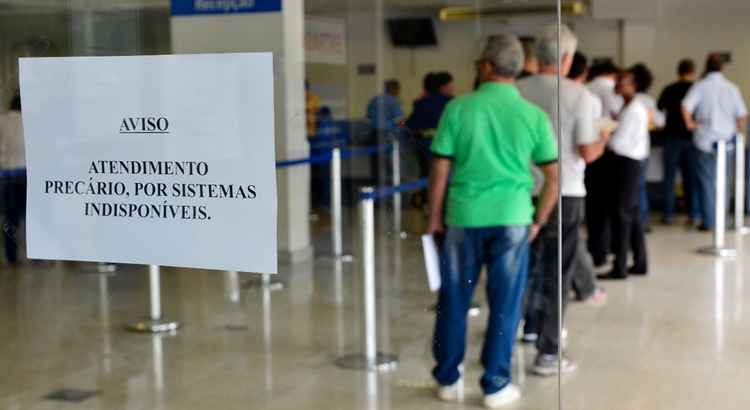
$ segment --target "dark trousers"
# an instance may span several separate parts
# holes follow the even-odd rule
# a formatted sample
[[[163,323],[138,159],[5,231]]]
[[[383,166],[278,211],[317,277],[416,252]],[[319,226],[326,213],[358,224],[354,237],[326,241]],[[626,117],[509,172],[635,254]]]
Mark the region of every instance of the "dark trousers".
[[[689,216],[694,220],[700,219],[699,207],[695,200],[694,194],[695,188],[695,167],[696,157],[694,145],[691,140],[683,138],[668,138],[666,140],[663,154],[664,170],[663,188],[664,202],[664,207],[663,211],[665,220],[670,220],[674,217],[675,211],[675,183],[678,169],[682,178],[685,197],[688,205]]]
[[[562,256],[558,251],[557,221],[550,221],[541,232],[539,240],[543,241],[544,251],[542,260],[544,277],[542,286],[543,302],[543,313],[540,325],[541,332],[538,344],[539,354],[556,354],[559,350],[560,343],[559,324],[559,309],[558,258],[562,258],[562,294],[563,316],[567,305],[568,293],[571,288],[573,263],[575,259],[580,238],[580,229],[582,221],[582,209],[584,205],[584,199],[575,197],[562,197]]]
[[[629,252],[632,246],[634,258],[633,271],[646,273],[647,267],[647,260],[644,231],[640,215],[639,202],[639,186],[643,170],[641,161],[634,160],[623,156],[612,154],[612,167],[610,172],[612,179],[612,186],[608,208],[612,211],[612,236],[615,253],[615,259],[613,273],[622,276],[627,275],[628,270],[627,266]]]
[[[544,274],[542,261],[544,257],[544,248],[554,245],[548,244],[542,240],[538,239],[531,244],[530,251],[530,259],[527,286],[525,295],[524,318],[524,334],[534,334],[538,335],[540,332],[540,325],[543,315],[543,295],[542,291],[543,287]]]
[[[8,263],[13,264],[17,263],[18,259],[18,231],[21,220],[25,217],[26,203],[26,193],[27,185],[25,176],[15,176],[13,177],[4,177],[0,179],[0,212],[2,213],[3,221],[2,227],[5,256]]]
[[[599,159],[587,166],[585,174],[585,181],[587,192],[585,203],[585,216],[588,234],[587,247],[592,258],[595,266],[604,265],[611,250],[609,213],[605,204],[609,202],[608,193],[611,180],[608,175],[609,169],[608,163],[611,162],[611,155],[606,154]]]
[[[587,299],[593,295],[597,288],[596,275],[591,257],[583,243],[579,243],[572,268],[572,287],[577,299],[582,301]]]
[[[466,348],[467,314],[482,267],[487,266],[487,297],[489,305],[489,318],[481,358],[485,371],[480,383],[485,394],[492,394],[502,389],[511,382],[511,361],[527,277],[529,248],[527,226],[507,226],[480,228],[466,228],[449,226],[441,252],[441,280],[433,345],[433,352],[437,363],[432,374],[440,385],[451,385],[460,378],[459,365],[463,362]]]

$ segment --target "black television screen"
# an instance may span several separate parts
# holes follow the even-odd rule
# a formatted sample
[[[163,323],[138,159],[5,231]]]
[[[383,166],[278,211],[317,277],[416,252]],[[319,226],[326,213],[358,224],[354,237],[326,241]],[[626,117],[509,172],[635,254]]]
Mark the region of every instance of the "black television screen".
[[[394,46],[399,47],[417,47],[434,46],[438,44],[432,19],[428,18],[399,18],[397,19],[391,19],[387,22],[391,40]]]

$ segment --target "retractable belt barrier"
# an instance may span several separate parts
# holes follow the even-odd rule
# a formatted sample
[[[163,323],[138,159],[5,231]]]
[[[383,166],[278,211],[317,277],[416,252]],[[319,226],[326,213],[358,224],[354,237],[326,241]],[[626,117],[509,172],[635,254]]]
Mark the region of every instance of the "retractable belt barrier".
[[[330,152],[305,158],[293,159],[278,161],[276,165],[277,169],[310,164],[317,164],[330,163],[331,193],[332,246],[333,256],[346,262],[352,262],[353,256],[344,254],[343,243],[342,176],[341,163],[342,159],[370,156],[391,152],[394,160],[393,182],[396,186],[400,181],[400,141],[396,138],[392,143],[365,147],[342,150],[340,146],[333,146]],[[400,208],[400,196],[396,207]]]
[[[0,177],[21,177],[26,176],[26,169],[24,168],[20,168],[18,169],[0,170]]]
[[[398,363],[398,356],[377,351],[376,306],[375,263],[375,243],[374,204],[376,200],[382,199],[393,196],[394,198],[402,193],[411,192],[425,188],[428,182],[427,177],[416,181],[390,187],[384,187],[376,189],[372,187],[362,187],[359,194],[360,220],[362,236],[361,243],[363,279],[364,321],[364,333],[362,337],[364,352],[342,357],[335,362],[342,368],[375,371],[389,370],[395,368]],[[400,208],[394,212],[399,213]]]
[[[392,144],[387,144],[365,147],[342,150],[340,146],[335,145],[330,147],[332,151],[338,149],[341,153],[341,158],[345,159],[364,156],[372,156],[380,153],[391,152],[394,148],[395,144],[391,143]],[[286,168],[299,165],[328,163],[333,160],[332,152],[303,158],[283,160],[276,162],[276,168]]]
[[[715,220],[712,245],[699,249],[698,252],[721,257],[729,257],[736,256],[738,250],[727,246],[725,242],[727,223],[727,161],[728,141],[717,141],[715,196]],[[748,233],[748,229],[744,226],[745,176],[745,151],[746,143],[744,134],[738,134],[734,140],[735,146],[735,227],[737,236]]]

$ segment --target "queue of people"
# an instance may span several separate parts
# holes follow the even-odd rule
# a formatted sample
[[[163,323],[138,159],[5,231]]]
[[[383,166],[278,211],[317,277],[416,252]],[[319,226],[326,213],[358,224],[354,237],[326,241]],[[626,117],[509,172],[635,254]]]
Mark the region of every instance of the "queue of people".
[[[450,401],[457,398],[466,344],[466,316],[482,269],[486,269],[487,295],[490,312],[481,359],[485,372],[480,381],[486,407],[497,408],[518,400],[522,392],[512,383],[510,363],[519,325],[524,322],[522,341],[535,344],[538,352],[530,371],[540,377],[572,372],[578,366],[565,354],[562,327],[569,295],[598,307],[606,302],[606,293],[598,280],[618,280],[649,274],[647,237],[650,209],[646,180],[653,135],[664,135],[664,224],[675,223],[675,181],[678,168],[681,172],[690,224],[705,230],[713,227],[716,141],[729,140],[746,127],[747,112],[740,91],[721,74],[725,62],[718,53],[708,56],[705,75],[698,82],[694,62],[686,59],[678,64],[678,81],[666,87],[657,101],[647,95],[654,78],[646,64],[636,64],[622,71],[608,60],[589,66],[586,56],[577,51],[577,38],[570,28],[554,26],[542,31],[532,46],[508,33],[490,37],[476,65],[478,85],[472,93],[454,98],[442,97],[440,108],[430,111],[443,113],[435,132],[431,132],[428,233],[433,235],[440,247],[442,286],[439,293],[433,347],[438,399]],[[408,122],[418,135],[425,128],[414,125],[413,117],[421,115],[417,104]],[[558,283],[558,258],[561,266],[562,290]]]

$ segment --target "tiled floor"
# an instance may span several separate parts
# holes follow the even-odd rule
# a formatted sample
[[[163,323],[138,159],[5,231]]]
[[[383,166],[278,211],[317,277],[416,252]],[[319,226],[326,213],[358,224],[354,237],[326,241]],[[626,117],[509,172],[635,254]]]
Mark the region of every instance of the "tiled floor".
[[[338,264],[322,256],[310,263],[283,267],[284,290],[272,291],[259,287],[256,275],[173,269],[163,269],[164,312],[170,317],[181,320],[185,327],[173,336],[151,336],[129,333],[123,327],[147,313],[147,270],[143,267],[123,265],[113,277],[92,273],[89,265],[61,264],[30,266],[0,272],[0,409],[222,409],[478,409],[480,392],[476,383],[481,371],[477,358],[486,312],[471,321],[464,404],[443,404],[432,400],[429,345],[434,315],[427,309],[435,300],[427,290],[416,234],[403,241],[386,232],[378,235],[378,329],[382,350],[400,354],[399,369],[383,375],[341,370],[332,363],[338,356],[361,350],[361,271],[357,264]],[[750,297],[750,278],[746,287],[742,259],[750,254],[750,244],[744,243],[738,259],[722,261],[693,252],[711,238],[679,227],[659,227],[649,237],[652,275],[619,283],[606,283],[610,302],[602,309],[573,304],[569,314],[570,354],[579,361],[580,371],[562,380],[566,410],[750,409],[750,390],[746,386],[750,354],[750,318],[744,308]],[[515,360],[516,382],[520,384],[525,398],[514,409],[548,410],[557,408],[557,379],[538,379],[525,371],[535,352],[519,345]],[[77,404],[45,400],[45,395],[64,388],[97,391],[98,395]],[[318,227],[319,243],[327,247],[324,229]]]

